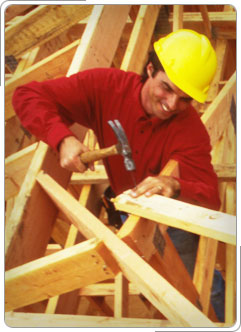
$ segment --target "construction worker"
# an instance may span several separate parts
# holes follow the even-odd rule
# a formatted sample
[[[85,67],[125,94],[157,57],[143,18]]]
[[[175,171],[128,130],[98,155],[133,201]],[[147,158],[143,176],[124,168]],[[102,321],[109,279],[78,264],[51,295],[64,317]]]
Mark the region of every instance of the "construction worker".
[[[211,148],[209,136],[198,114],[191,104],[193,99],[201,103],[205,102],[209,87],[215,73],[217,64],[215,52],[208,38],[192,30],[181,29],[162,38],[154,43],[154,50],[151,54],[142,76],[114,68],[97,68],[83,71],[69,77],[64,77],[43,82],[32,82],[17,88],[13,97],[13,106],[23,125],[27,130],[59,152],[61,166],[71,171],[84,172],[87,166],[80,161],[79,154],[88,150],[69,129],[70,124],[76,122],[94,130],[101,148],[116,144],[116,138],[107,120],[119,119],[125,131],[132,149],[133,156],[136,166],[136,176],[137,186],[133,189],[133,180],[124,167],[121,156],[113,156],[103,160],[110,182],[109,195],[117,195],[130,188],[130,194],[134,197],[144,194],[148,196],[159,194],[169,197],[177,197],[181,200],[213,209],[219,209],[220,204],[217,177],[212,167],[210,154]],[[196,235],[178,231],[179,237],[174,229],[170,229],[170,234],[177,248],[181,245],[180,254],[188,248],[188,261],[192,261],[192,266],[187,268],[192,273],[198,239]],[[159,176],[160,171],[171,158],[179,162],[180,178]],[[194,255],[191,260],[189,252]],[[222,313],[219,320],[223,320]],[[93,169],[92,163],[89,167]]]

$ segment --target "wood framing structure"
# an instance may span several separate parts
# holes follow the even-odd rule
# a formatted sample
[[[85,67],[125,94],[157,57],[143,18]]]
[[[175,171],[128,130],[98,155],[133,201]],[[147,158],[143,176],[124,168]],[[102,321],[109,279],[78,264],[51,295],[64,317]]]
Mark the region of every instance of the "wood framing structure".
[[[6,325],[13,327],[211,327],[232,326],[236,320],[236,97],[236,13],[233,7],[220,5],[11,5],[6,9],[5,18],[6,29],[5,35],[6,74],[5,91],[5,220],[5,295]],[[147,199],[143,197],[132,199],[126,194],[119,195],[114,201],[116,208],[129,212],[129,217],[119,231],[108,225],[106,214],[100,202],[100,196],[109,182],[102,164],[97,162],[95,172],[88,171],[84,174],[70,173],[59,166],[57,154],[22,128],[11,104],[12,94],[16,87],[29,81],[68,76],[87,68],[111,66],[141,73],[148,51],[159,37],[182,27],[205,33],[211,40],[217,52],[218,69],[209,92],[208,101],[203,105],[194,104],[210,135],[212,146],[212,162],[217,173],[222,204],[220,211],[214,211],[157,195]],[[169,225],[198,234],[200,238],[193,279],[189,275],[166,231]],[[226,283],[225,322],[219,323],[210,301],[211,286],[215,267],[223,274]],[[93,132],[75,124],[71,130],[91,148],[99,147]],[[179,176],[178,163],[171,159],[161,174]]]

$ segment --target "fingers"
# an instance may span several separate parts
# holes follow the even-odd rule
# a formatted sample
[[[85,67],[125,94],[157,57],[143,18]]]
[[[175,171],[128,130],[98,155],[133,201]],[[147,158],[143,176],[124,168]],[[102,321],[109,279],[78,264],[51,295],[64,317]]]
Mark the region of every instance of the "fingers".
[[[161,194],[163,189],[163,186],[161,185],[159,180],[158,180],[154,177],[148,177],[143,181],[135,188],[130,191],[130,195],[133,197],[137,197],[144,194],[146,196],[151,196],[154,194]]]

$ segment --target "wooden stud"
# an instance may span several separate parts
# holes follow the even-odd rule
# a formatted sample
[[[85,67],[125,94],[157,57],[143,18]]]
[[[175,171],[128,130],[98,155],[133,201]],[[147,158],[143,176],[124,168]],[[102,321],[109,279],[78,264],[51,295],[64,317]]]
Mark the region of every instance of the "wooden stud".
[[[88,21],[87,25],[75,54],[68,71],[67,76],[84,69],[98,67],[108,67],[111,65],[123,29],[127,20],[130,9],[130,5],[109,5],[105,6],[101,5],[95,5],[92,13]]]
[[[199,8],[202,16],[204,27],[205,33],[210,40],[212,40],[212,28],[211,23],[209,19],[209,11],[208,13],[207,5],[199,5]]]
[[[6,270],[40,257],[44,255],[50,236],[57,211],[56,207],[52,203],[36,182],[36,176],[40,170],[46,171],[54,177],[61,185],[66,186],[70,177],[70,173],[62,168],[59,167],[56,155],[46,144],[40,142],[36,150],[18,195],[15,201],[14,207],[5,230],[5,251],[6,249],[5,266]]]
[[[37,143],[34,144],[18,152],[13,154],[5,159],[5,200],[9,200],[8,199],[17,195],[22,184],[28,168],[32,159],[32,158],[37,146]]]
[[[146,56],[154,29],[157,17],[161,6],[157,5],[141,5],[133,28],[126,51],[121,65],[121,69],[127,71],[133,71],[140,74],[142,71],[144,64],[146,60]]]
[[[47,298],[62,294],[86,285],[112,278],[118,270],[115,262],[103,245],[101,241],[95,239],[91,239],[51,255],[44,257],[7,271],[5,275],[5,308],[7,312],[23,306],[38,302]]]
[[[63,31],[69,28],[82,19],[90,15],[93,5],[70,5],[66,6],[54,5],[40,5],[29,13],[21,18],[16,24],[6,28],[5,33],[5,51],[7,55],[19,56],[33,48],[40,45],[58,35]],[[71,17],[71,20],[68,18]]]
[[[211,239],[204,236],[200,236],[199,245],[196,260],[193,279],[194,284],[200,295],[200,301],[204,314],[208,315],[209,311],[211,290],[213,279],[213,275],[215,266],[217,250],[218,242],[217,240]]]
[[[128,317],[128,296],[129,298],[128,289],[128,281],[124,276],[122,272],[119,272],[115,277],[115,286],[114,305],[114,317],[117,318]]]
[[[173,31],[184,28],[183,27],[183,5],[174,5],[173,8]]]
[[[234,216],[220,212],[196,206],[159,195],[154,195],[150,198],[142,196],[137,198],[133,198],[127,193],[120,195],[113,200],[115,205],[118,210],[134,214],[161,223],[165,223],[166,225],[176,227],[191,232],[202,235],[235,245],[236,243],[236,219]]]
[[[107,247],[112,253],[126,278],[136,284],[138,288],[151,303],[168,318],[171,322],[177,326],[214,326],[214,324],[174,288],[156,272],[132,250],[86,209],[82,206],[52,179],[47,174],[39,173],[37,180],[41,186],[48,194],[59,208],[65,213],[72,222],[86,238],[96,237],[103,241]]]

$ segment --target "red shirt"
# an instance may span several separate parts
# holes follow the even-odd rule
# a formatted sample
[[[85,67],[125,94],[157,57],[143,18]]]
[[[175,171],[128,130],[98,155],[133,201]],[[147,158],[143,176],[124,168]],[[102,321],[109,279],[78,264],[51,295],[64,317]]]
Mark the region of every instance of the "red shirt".
[[[146,114],[141,104],[140,95],[143,84],[139,75],[113,68],[107,69],[102,68],[87,70],[68,77],[60,78],[43,82],[33,82],[17,88],[13,97],[13,106],[24,127],[37,137],[56,149],[60,141],[66,136],[73,135],[68,126],[75,121],[94,130],[101,148],[110,146],[118,142],[111,128],[108,124],[108,120],[119,119],[125,131],[129,141],[136,166],[136,179],[137,183],[146,177],[157,175],[170,159],[174,159],[179,162],[180,174],[181,193],[179,198],[214,209],[218,209],[220,204],[217,177],[213,170],[210,154],[211,148],[208,134],[195,109],[191,106],[185,111],[165,121],[155,118],[150,119]],[[124,167],[122,156],[118,155],[103,159],[113,191],[118,194],[129,188],[133,188],[133,180]]]

